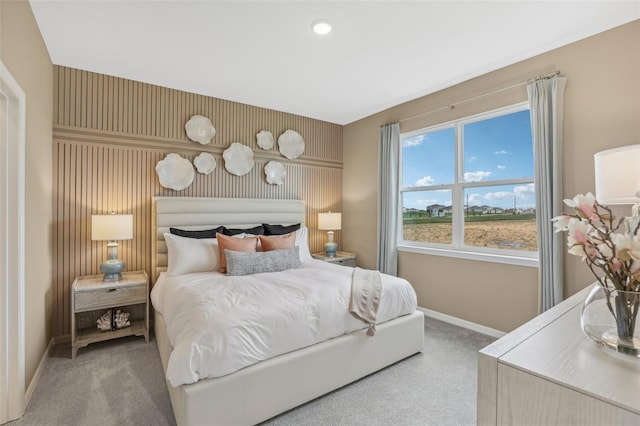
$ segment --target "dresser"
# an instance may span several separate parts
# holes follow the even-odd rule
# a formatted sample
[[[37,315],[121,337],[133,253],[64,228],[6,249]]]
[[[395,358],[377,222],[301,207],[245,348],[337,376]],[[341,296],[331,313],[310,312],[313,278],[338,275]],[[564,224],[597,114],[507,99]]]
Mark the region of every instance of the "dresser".
[[[478,359],[478,392],[477,417],[479,425],[640,425],[640,359],[607,352],[583,334],[580,325],[580,314],[583,302],[590,290],[590,286],[481,350]]]

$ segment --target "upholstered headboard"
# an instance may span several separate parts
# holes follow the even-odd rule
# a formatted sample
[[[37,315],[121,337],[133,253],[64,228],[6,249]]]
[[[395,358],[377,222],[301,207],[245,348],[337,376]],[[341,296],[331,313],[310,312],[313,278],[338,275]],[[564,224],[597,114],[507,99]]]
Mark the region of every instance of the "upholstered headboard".
[[[153,202],[152,225],[152,258],[151,273],[152,284],[156,281],[160,273],[166,270],[168,257],[166,245],[163,234],[171,227],[194,230],[208,229],[223,225],[228,227],[247,228],[265,223],[286,225],[297,223],[305,224],[305,206],[303,201],[297,200],[218,198],[196,197],[154,197]]]

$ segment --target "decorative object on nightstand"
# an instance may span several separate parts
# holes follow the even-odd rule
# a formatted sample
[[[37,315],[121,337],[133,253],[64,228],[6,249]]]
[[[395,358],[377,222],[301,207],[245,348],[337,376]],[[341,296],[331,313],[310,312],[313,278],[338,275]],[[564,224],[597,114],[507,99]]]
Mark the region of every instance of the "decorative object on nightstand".
[[[325,212],[327,213],[318,213],[318,230],[327,230],[328,241],[324,244],[324,248],[325,252],[328,257],[335,257],[338,247],[337,243],[334,242],[334,230],[341,230],[341,213]]]
[[[321,260],[326,262],[340,265],[353,267],[357,266],[356,263],[356,254],[342,251],[338,251],[335,255],[331,257],[327,256],[325,252],[311,254],[314,259]]]
[[[573,209],[572,213],[553,218],[557,230],[568,231],[567,238],[570,254],[580,256],[595,276],[598,283],[585,300],[581,313],[581,326],[584,333],[601,346],[617,352],[640,357],[640,328],[636,327],[638,314],[640,310],[640,278],[637,273],[640,253],[640,203],[640,144],[603,151],[594,155],[596,186],[596,197],[590,193],[578,195],[570,200],[565,200],[565,204]],[[612,209],[602,203],[632,205],[632,215],[614,213]]]
[[[131,325],[129,320],[130,314],[127,312],[123,312],[119,309],[115,310],[114,309],[110,309],[104,314],[96,321],[98,329],[102,331],[114,331],[118,329],[129,327]]]
[[[76,356],[78,349],[93,343],[129,336],[144,336],[147,343],[149,339],[149,280],[145,271],[122,272],[122,280],[115,282],[106,282],[102,279],[102,275],[80,276],[75,279],[71,287],[71,336],[72,360]],[[120,309],[126,307],[126,312]]]
[[[112,214],[108,215],[92,215],[92,241],[109,241],[107,248],[108,258],[100,264],[100,270],[104,273],[103,281],[117,281],[123,279],[121,274],[124,270],[126,265],[122,260],[118,259],[118,244],[115,240],[131,240],[133,237],[133,216],[129,214]]]

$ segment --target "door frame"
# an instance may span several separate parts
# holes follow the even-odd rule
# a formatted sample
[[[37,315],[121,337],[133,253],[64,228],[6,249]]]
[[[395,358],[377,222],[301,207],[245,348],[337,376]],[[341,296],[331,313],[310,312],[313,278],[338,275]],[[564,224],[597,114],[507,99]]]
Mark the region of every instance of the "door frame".
[[[0,228],[5,236],[0,252],[0,265],[4,266],[0,271],[0,424],[20,418],[24,413],[25,383],[25,360],[26,356],[25,339],[25,157],[26,131],[26,99],[25,94],[4,63],[0,59],[0,95],[7,106],[3,122],[7,124],[6,128],[0,129],[4,133],[0,139],[0,172],[3,176],[0,180]]]

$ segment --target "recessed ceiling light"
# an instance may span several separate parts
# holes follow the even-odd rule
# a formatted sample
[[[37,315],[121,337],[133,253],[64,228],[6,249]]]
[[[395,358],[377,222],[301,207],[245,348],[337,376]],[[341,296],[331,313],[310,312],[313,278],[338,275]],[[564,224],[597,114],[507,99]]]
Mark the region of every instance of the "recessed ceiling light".
[[[319,35],[325,35],[331,32],[332,28],[330,24],[330,23],[325,20],[317,20],[312,23],[312,28],[315,33]]]

